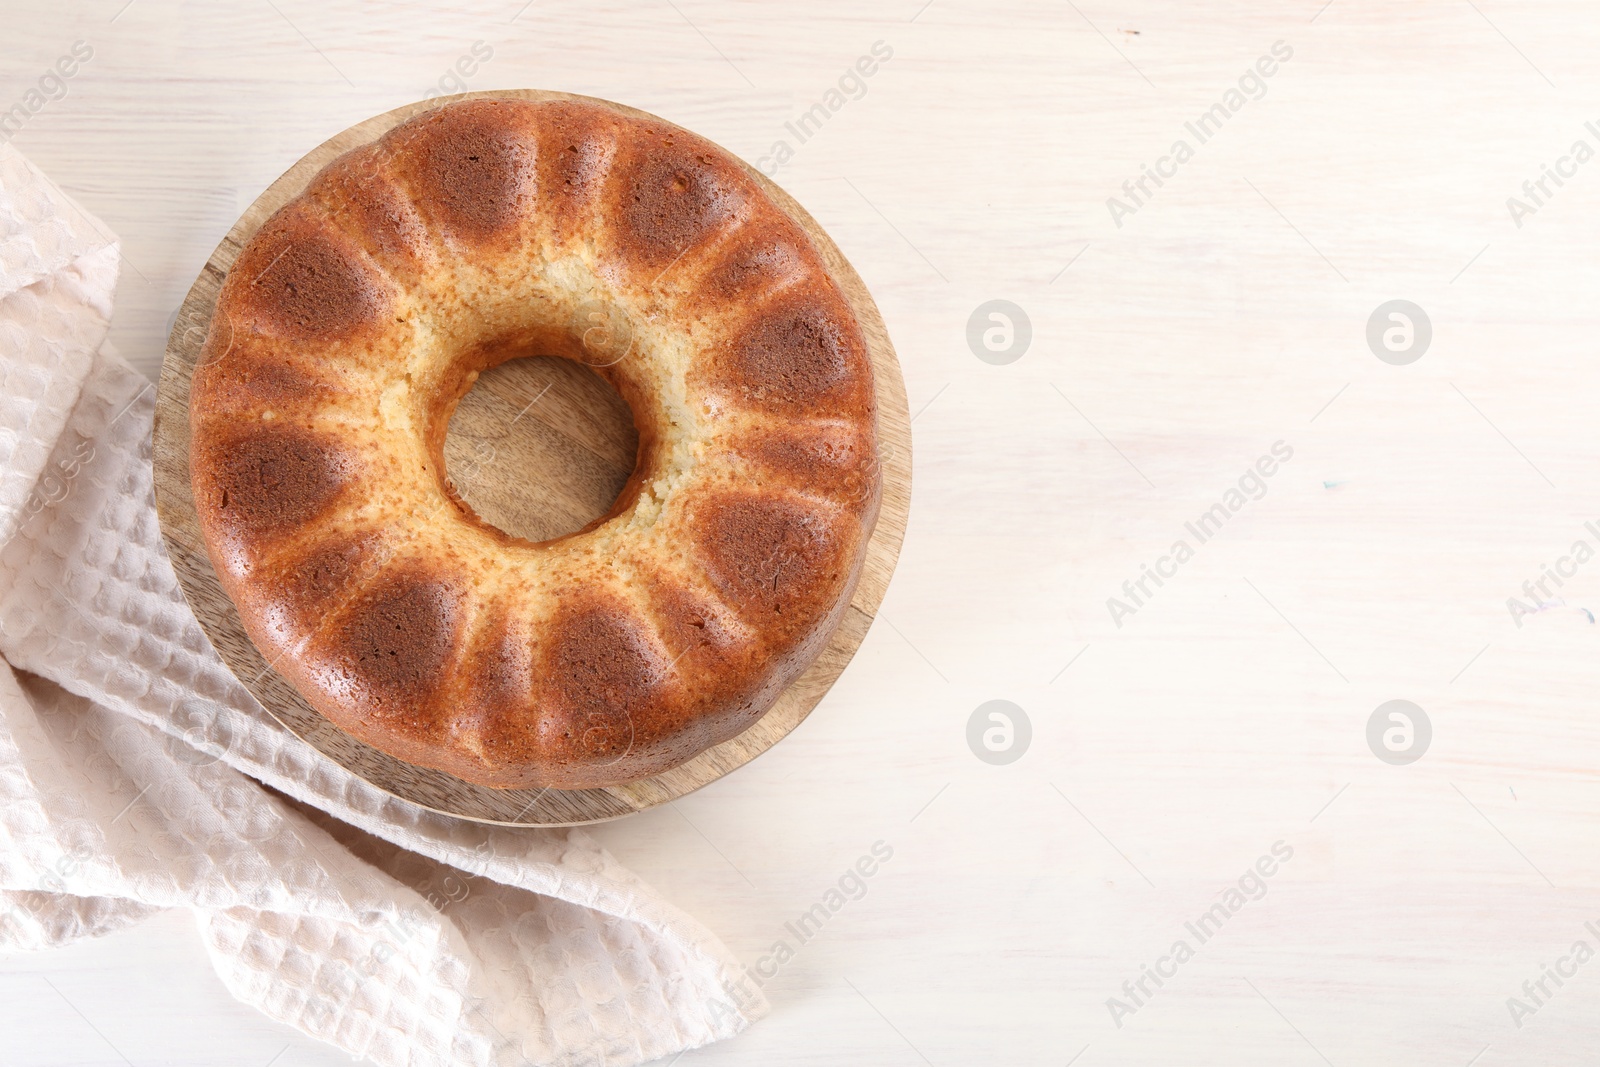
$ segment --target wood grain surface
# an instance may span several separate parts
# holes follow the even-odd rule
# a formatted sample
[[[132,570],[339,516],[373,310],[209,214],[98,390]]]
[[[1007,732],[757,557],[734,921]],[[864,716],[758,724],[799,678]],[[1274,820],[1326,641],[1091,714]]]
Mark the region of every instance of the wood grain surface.
[[[698,793],[588,831],[676,904],[705,921],[754,969],[879,839],[894,857],[762,986],[775,1012],[739,1039],[686,1054],[674,1065],[1105,1067],[1578,1067],[1600,1048],[1600,960],[1585,963],[1518,1025],[1506,1003],[1600,924],[1600,570],[1586,562],[1517,624],[1506,603],[1568,554],[1598,509],[1600,158],[1553,182],[1518,226],[1506,204],[1600,125],[1600,16],[1587,0],[994,0],[444,3],[142,0],[75,6],[1,0],[0,104],[17,97],[78,37],[97,55],[15,142],[124,240],[113,338],[153,377],[176,305],[242,209],[312,143],[431,90],[478,39],[494,57],[464,79],[470,89],[542,85],[626,101],[702,133],[769,173],[812,211],[867,281],[897,344],[916,430],[916,503],[893,583],[850,668],[785,743]],[[211,977],[186,917],[172,917],[63,953],[0,962],[0,1018],[19,1064],[120,1063],[99,1033],[139,1064],[342,1065],[349,1058],[258,1020]],[[1118,627],[1108,609],[1281,439],[1294,455]],[[1294,853],[1195,955],[1118,1020],[1106,1004],[1145,973],[1281,839]],[[1410,366],[1381,362],[1365,339],[1373,311],[1394,298],[1415,301],[1432,320],[1431,347]],[[1426,711],[1433,738],[1414,764],[1383,763],[1365,736],[1375,709],[1398,697]],[[1008,365],[977,359],[966,333],[975,309],[1000,298],[1025,310],[1032,343]],[[1031,719],[1031,743],[1015,763],[985,764],[967,744],[974,711],[1001,698]],[[1242,105],[1202,142],[1186,129],[1235,91]],[[848,93],[839,81],[880,40],[893,55]],[[1261,84],[1239,82],[1281,40],[1294,52]],[[791,130],[820,103],[829,116],[802,139]],[[1176,140],[1194,151],[1171,175]]]
[[[792,731],[821,699],[857,650],[887,589],[903,536],[910,503],[910,422],[901,374],[888,333],[865,285],[814,218],[755,168],[745,169],[809,234],[849,302],[866,336],[878,393],[883,502],[854,595],[834,635],[813,664],[743,733],[651,778],[599,789],[493,789],[399,760],[345,733],[315,711],[254,646],[217,578],[201,537],[192,495],[189,459],[189,388],[223,281],[238,255],[263,222],[301,191],[322,167],[353,147],[368,144],[398,124],[439,104],[420,101],[358,123],[308,152],[250,206],[201,270],[173,328],[159,382],[153,449],[156,497],[164,538],[188,601],[211,641],[243,684],[279,722],[341,765],[395,796],[445,814],[504,825],[557,826],[597,822],[628,815],[679,798],[746,764]],[[467,394],[451,425],[457,441],[446,457],[452,477],[489,521],[504,520],[510,533],[567,533],[608,509],[632,468],[630,442],[602,382],[584,367],[562,368],[563,360],[510,361]],[[457,99],[577,100],[572,94],[535,90],[510,90],[467,94]],[[547,488],[528,495],[530,480]],[[546,500],[558,505],[541,515]]]

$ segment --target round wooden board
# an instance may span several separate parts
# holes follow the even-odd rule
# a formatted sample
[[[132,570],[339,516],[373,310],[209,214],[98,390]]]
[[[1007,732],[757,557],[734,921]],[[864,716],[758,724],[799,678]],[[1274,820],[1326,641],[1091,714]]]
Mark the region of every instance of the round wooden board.
[[[823,697],[859,647],[886,592],[906,528],[910,496],[911,424],[901,371],[881,317],[865,285],[823,229],[796,201],[752,167],[744,170],[810,234],[858,317],[871,352],[878,398],[883,501],[858,586],[830,645],[764,716],[743,733],[664,774],[624,785],[590,790],[495,790],[400,761],[345,734],[312,709],[297,691],[270,667],[250,640],[230,599],[222,590],[202,541],[191,492],[188,414],[190,382],[224,278],[249,239],[269,216],[302,191],[316,173],[339,154],[373,140],[421,111],[465,99],[594,100],[570,94],[533,90],[472,93],[404,106],[350,127],[309,153],[259,196],[219,245],[187,294],[168,344],[160,378],[154,429],[154,486],[163,535],[188,602],[212,642],[232,670],[278,722],[350,771],[394,796],[440,813],[501,825],[559,826],[598,822],[625,816],[683,796],[746,764],[794,729]],[[473,486],[462,490],[492,520],[495,500],[504,501],[509,519],[553,521],[558,528],[572,528],[563,511],[609,505],[633,461],[606,414],[596,407],[611,402],[586,368],[560,360],[526,359],[504,364],[466,395],[452,423],[451,438],[482,442],[470,427],[493,425],[500,450],[556,462],[571,492],[550,491],[529,509],[527,472],[481,463],[472,468]],[[514,403],[550,393],[507,428],[485,405]],[[446,456],[453,475],[474,458],[452,439]],[[567,465],[574,457],[591,467],[575,481]],[[637,110],[601,101],[640,117],[657,118]]]

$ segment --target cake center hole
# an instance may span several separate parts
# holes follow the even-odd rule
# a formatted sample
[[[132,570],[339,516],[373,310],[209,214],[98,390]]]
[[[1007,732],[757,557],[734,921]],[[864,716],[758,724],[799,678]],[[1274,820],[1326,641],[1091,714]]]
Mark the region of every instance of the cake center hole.
[[[558,538],[578,531],[611,510],[636,465],[638,437],[630,409],[620,394],[591,368],[569,359],[534,356],[510,360],[483,372],[458,405],[448,425],[444,446],[445,471],[458,493],[483,521],[515,537],[537,542]]]

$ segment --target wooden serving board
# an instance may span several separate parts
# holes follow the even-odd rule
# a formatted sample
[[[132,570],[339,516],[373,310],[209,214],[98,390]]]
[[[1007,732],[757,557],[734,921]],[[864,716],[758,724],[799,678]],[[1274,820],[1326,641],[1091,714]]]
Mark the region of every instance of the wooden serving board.
[[[242,216],[208,260],[183,303],[162,364],[154,429],[154,485],[163,536],[190,605],[225,662],[277,721],[343,767],[397,797],[435,811],[476,821],[510,825],[561,826],[603,821],[637,812],[685,795],[748,763],[794,729],[828,691],[860,645],[885,594],[905,531],[909,507],[911,459],[910,422],[902,374],[882,319],[865,285],[818,223],[793,199],[751,166],[746,171],[808,231],[858,316],[871,351],[879,404],[883,502],[861,577],[845,617],[825,651],[762,718],[740,735],[663,774],[625,785],[591,790],[497,790],[470,784],[443,772],[407,764],[347,735],[312,709],[296,690],[273,670],[248,638],[233,603],[221,589],[201,537],[190,489],[188,409],[191,380],[223,280],[245,244],[267,218],[304,189],[312,177],[339,154],[368,142],[424,110],[462,99],[584,100],[569,93],[520,90],[473,93],[405,106],[356,124],[311,151],[268,188]],[[634,436],[626,406],[591,370],[568,360],[536,358],[512,361],[486,373],[463,399],[453,419],[445,453],[449,474],[481,517],[505,530],[535,539],[574,529],[609,507],[633,467]]]

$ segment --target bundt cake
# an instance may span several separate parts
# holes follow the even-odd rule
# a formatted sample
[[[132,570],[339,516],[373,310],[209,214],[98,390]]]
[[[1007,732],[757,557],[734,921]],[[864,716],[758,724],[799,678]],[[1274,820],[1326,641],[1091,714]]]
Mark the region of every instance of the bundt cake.
[[[224,281],[191,389],[191,481],[204,539],[219,579],[264,658],[320,713],[345,732],[404,761],[494,788],[593,788],[637,780],[677,765],[748,728],[824,647],[842,616],[860,572],[880,500],[874,377],[861,327],[815,245],[745,167],[709,141],[641,113],[579,97],[537,102],[494,98],[441,104],[334,160],[251,237]],[[446,477],[442,447],[451,412],[484,368],[536,353],[590,364],[628,401],[640,436],[636,468],[611,510],[580,532],[535,544],[480,521]]]

